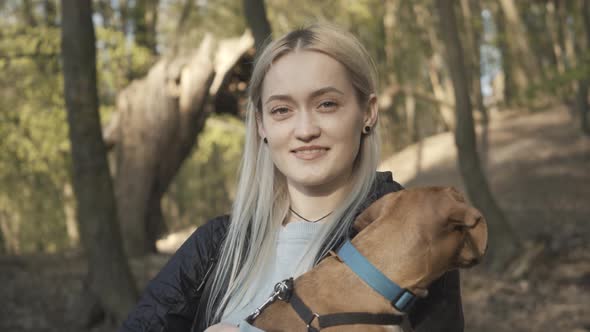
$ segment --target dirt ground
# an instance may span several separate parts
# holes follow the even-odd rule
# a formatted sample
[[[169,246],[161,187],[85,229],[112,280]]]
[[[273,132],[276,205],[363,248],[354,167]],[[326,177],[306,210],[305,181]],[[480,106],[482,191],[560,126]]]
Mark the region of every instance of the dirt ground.
[[[524,245],[529,258],[510,273],[494,274],[477,267],[462,273],[462,292],[466,331],[590,331],[590,139],[582,137],[565,108],[552,111],[525,115],[503,114],[494,118],[490,133],[490,145],[486,168],[492,191]],[[30,332],[77,331],[68,322],[68,309],[76,305],[76,292],[81,289],[86,266],[78,251],[56,255],[37,255],[14,257],[0,257],[0,297],[2,304],[0,311],[0,331]],[[461,179],[456,169],[453,139],[448,133],[426,139],[419,144],[407,148],[384,162],[381,169],[393,170],[394,178],[408,187],[439,184],[452,185],[463,190]],[[145,260],[132,262],[133,271],[141,286],[153,276],[167,259],[168,255],[157,255]],[[107,331],[111,329],[103,326],[92,331]]]
[[[477,267],[462,272],[462,292],[466,331],[590,331],[590,138],[581,136],[577,125],[565,108],[527,115],[502,114],[493,119],[489,134],[489,152],[486,165],[486,171],[492,192],[515,230],[523,242],[528,258],[527,265],[518,265],[511,274],[494,274]],[[395,179],[409,187],[432,185],[452,185],[465,192],[462,180],[457,170],[453,136],[446,133],[425,140],[404,150],[383,162],[381,169],[392,171]]]

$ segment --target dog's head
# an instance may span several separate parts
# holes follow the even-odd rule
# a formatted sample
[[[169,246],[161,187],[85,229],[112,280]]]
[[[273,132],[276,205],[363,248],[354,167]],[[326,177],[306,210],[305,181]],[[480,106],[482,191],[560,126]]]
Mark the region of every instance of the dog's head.
[[[408,189],[386,195],[367,208],[355,221],[354,228],[360,232],[357,236],[367,248],[378,261],[373,263],[384,269],[385,275],[392,276],[403,287],[425,287],[450,269],[470,267],[478,263],[485,253],[487,246],[487,224],[480,212],[466,203],[464,197],[452,187],[428,187],[422,188]]]

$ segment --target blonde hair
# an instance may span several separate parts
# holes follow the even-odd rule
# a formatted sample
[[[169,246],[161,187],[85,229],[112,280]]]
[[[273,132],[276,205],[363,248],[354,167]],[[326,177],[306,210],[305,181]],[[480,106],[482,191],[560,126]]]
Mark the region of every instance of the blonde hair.
[[[289,200],[285,178],[274,166],[268,149],[258,134],[256,116],[261,110],[261,92],[264,78],[273,62],[283,55],[300,50],[321,52],[340,62],[347,70],[356,92],[359,105],[368,107],[369,96],[377,91],[377,81],[375,67],[368,52],[353,35],[328,24],[315,24],[305,28],[297,29],[270,43],[259,55],[255,63],[248,92],[245,147],[239,175],[239,180],[228,232],[224,241],[214,274],[210,296],[207,302],[206,317],[209,324],[219,321],[225,313],[230,313],[252,300],[260,290],[256,283],[260,278],[260,272],[267,268],[274,258],[276,235],[288,214]],[[371,190],[379,160],[380,143],[378,129],[374,125],[371,134],[362,136],[361,146],[354,165],[351,191],[336,210],[331,215],[326,226],[316,236],[298,268],[299,275],[312,268],[342,237],[347,235],[358,209]]]

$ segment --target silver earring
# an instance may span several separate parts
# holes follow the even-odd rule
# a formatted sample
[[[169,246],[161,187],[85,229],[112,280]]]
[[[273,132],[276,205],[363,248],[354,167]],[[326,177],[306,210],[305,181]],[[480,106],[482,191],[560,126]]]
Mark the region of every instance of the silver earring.
[[[371,127],[367,125],[367,126],[364,127],[362,132],[366,135],[370,133],[371,129]]]

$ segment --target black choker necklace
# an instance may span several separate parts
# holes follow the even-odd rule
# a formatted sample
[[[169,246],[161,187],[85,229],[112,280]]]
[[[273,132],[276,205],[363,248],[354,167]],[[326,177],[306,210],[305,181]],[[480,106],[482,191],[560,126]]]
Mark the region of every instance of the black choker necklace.
[[[305,218],[296,212],[290,207],[289,206],[289,210],[293,213],[298,217],[302,219],[307,222],[314,223],[318,222],[324,219],[330,215],[333,211],[322,217],[316,220],[310,220]]]

